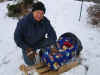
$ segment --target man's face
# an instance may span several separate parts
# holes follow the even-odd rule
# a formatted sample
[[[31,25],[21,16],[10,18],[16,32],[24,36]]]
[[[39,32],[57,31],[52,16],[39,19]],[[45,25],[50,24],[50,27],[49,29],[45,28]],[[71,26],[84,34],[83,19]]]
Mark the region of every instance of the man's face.
[[[41,10],[37,10],[33,12],[33,16],[35,20],[39,22],[40,21],[42,20],[44,16],[44,12]]]

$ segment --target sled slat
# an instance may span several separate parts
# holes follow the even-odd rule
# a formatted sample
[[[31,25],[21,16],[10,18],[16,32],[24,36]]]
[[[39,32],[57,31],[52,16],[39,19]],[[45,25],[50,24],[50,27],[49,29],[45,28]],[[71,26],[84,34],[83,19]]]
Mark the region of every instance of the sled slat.
[[[18,68],[26,74],[24,75],[28,75],[28,70],[24,64],[23,64]]]
[[[44,63],[39,63],[41,64],[36,64],[33,66],[37,69],[42,67],[45,66]]]
[[[39,73],[43,73],[49,71],[50,69],[47,65],[46,67],[39,69],[35,70]]]
[[[79,61],[73,61],[75,62],[71,62],[70,64],[67,64],[61,67],[56,71],[50,70],[50,68],[42,63],[38,64],[35,65],[30,67],[26,67],[25,65],[21,65],[20,68],[20,70],[24,72],[26,74],[24,75],[28,75],[28,71],[33,70],[35,69],[37,73],[38,71],[39,75],[59,75],[61,73],[66,72],[75,67],[79,65]]]
[[[73,62],[69,64],[67,64],[61,67],[61,69],[60,67],[58,71],[51,71],[44,73],[40,73],[40,75],[59,75],[61,73],[66,72],[75,67],[79,65],[80,64],[76,61],[74,62]]]
[[[41,75],[59,75],[59,72],[57,71],[49,71],[49,72],[38,74]]]
[[[80,64],[76,61],[74,62],[73,62],[69,64],[67,64],[65,65],[60,68],[59,68],[58,72],[61,73],[66,72],[71,69],[79,65]]]

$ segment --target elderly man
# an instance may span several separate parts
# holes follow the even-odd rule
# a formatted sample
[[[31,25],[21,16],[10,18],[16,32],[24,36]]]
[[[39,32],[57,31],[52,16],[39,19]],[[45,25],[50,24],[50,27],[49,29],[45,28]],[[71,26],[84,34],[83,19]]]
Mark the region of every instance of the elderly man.
[[[42,2],[38,2],[34,4],[32,8],[32,12],[26,16],[25,16],[20,20],[19,21],[16,28],[14,35],[14,39],[17,45],[18,46],[23,49],[22,50],[22,51],[25,63],[30,66],[35,64],[34,57],[36,53],[36,50],[39,49],[47,47],[55,44],[56,43],[56,39],[57,39],[56,33],[50,23],[50,22],[44,15],[46,11],[46,9],[43,3]]]

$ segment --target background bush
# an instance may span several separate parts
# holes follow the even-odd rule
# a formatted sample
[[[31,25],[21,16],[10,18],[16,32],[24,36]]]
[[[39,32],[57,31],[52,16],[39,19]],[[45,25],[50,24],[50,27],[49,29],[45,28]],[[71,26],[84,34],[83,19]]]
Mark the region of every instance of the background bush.
[[[21,13],[21,9],[20,6],[22,5],[18,4],[10,5],[8,3],[7,9],[8,7],[8,16],[10,17],[14,17],[18,15],[18,13]]]
[[[0,0],[0,2],[3,2],[5,0]]]
[[[34,0],[23,0],[24,4],[26,7],[30,4],[32,4]]]
[[[85,1],[97,3],[100,3],[100,0],[82,0]],[[76,0],[79,1],[83,1],[81,0]]]

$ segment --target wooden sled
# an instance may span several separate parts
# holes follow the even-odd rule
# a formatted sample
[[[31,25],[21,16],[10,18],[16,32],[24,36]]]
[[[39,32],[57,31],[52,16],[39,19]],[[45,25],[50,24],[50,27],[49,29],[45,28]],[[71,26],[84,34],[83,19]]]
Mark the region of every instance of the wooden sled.
[[[18,68],[23,72],[24,72],[25,75],[30,75],[27,73],[31,70],[36,70],[36,73],[37,71],[39,75],[58,75],[64,72],[66,72],[75,67],[79,65],[79,62],[77,61],[73,61],[75,62],[71,62],[70,64],[67,64],[59,68],[57,71],[52,70],[51,71],[49,67],[42,63],[38,64],[33,65],[35,66],[28,67],[24,65],[22,65]]]

